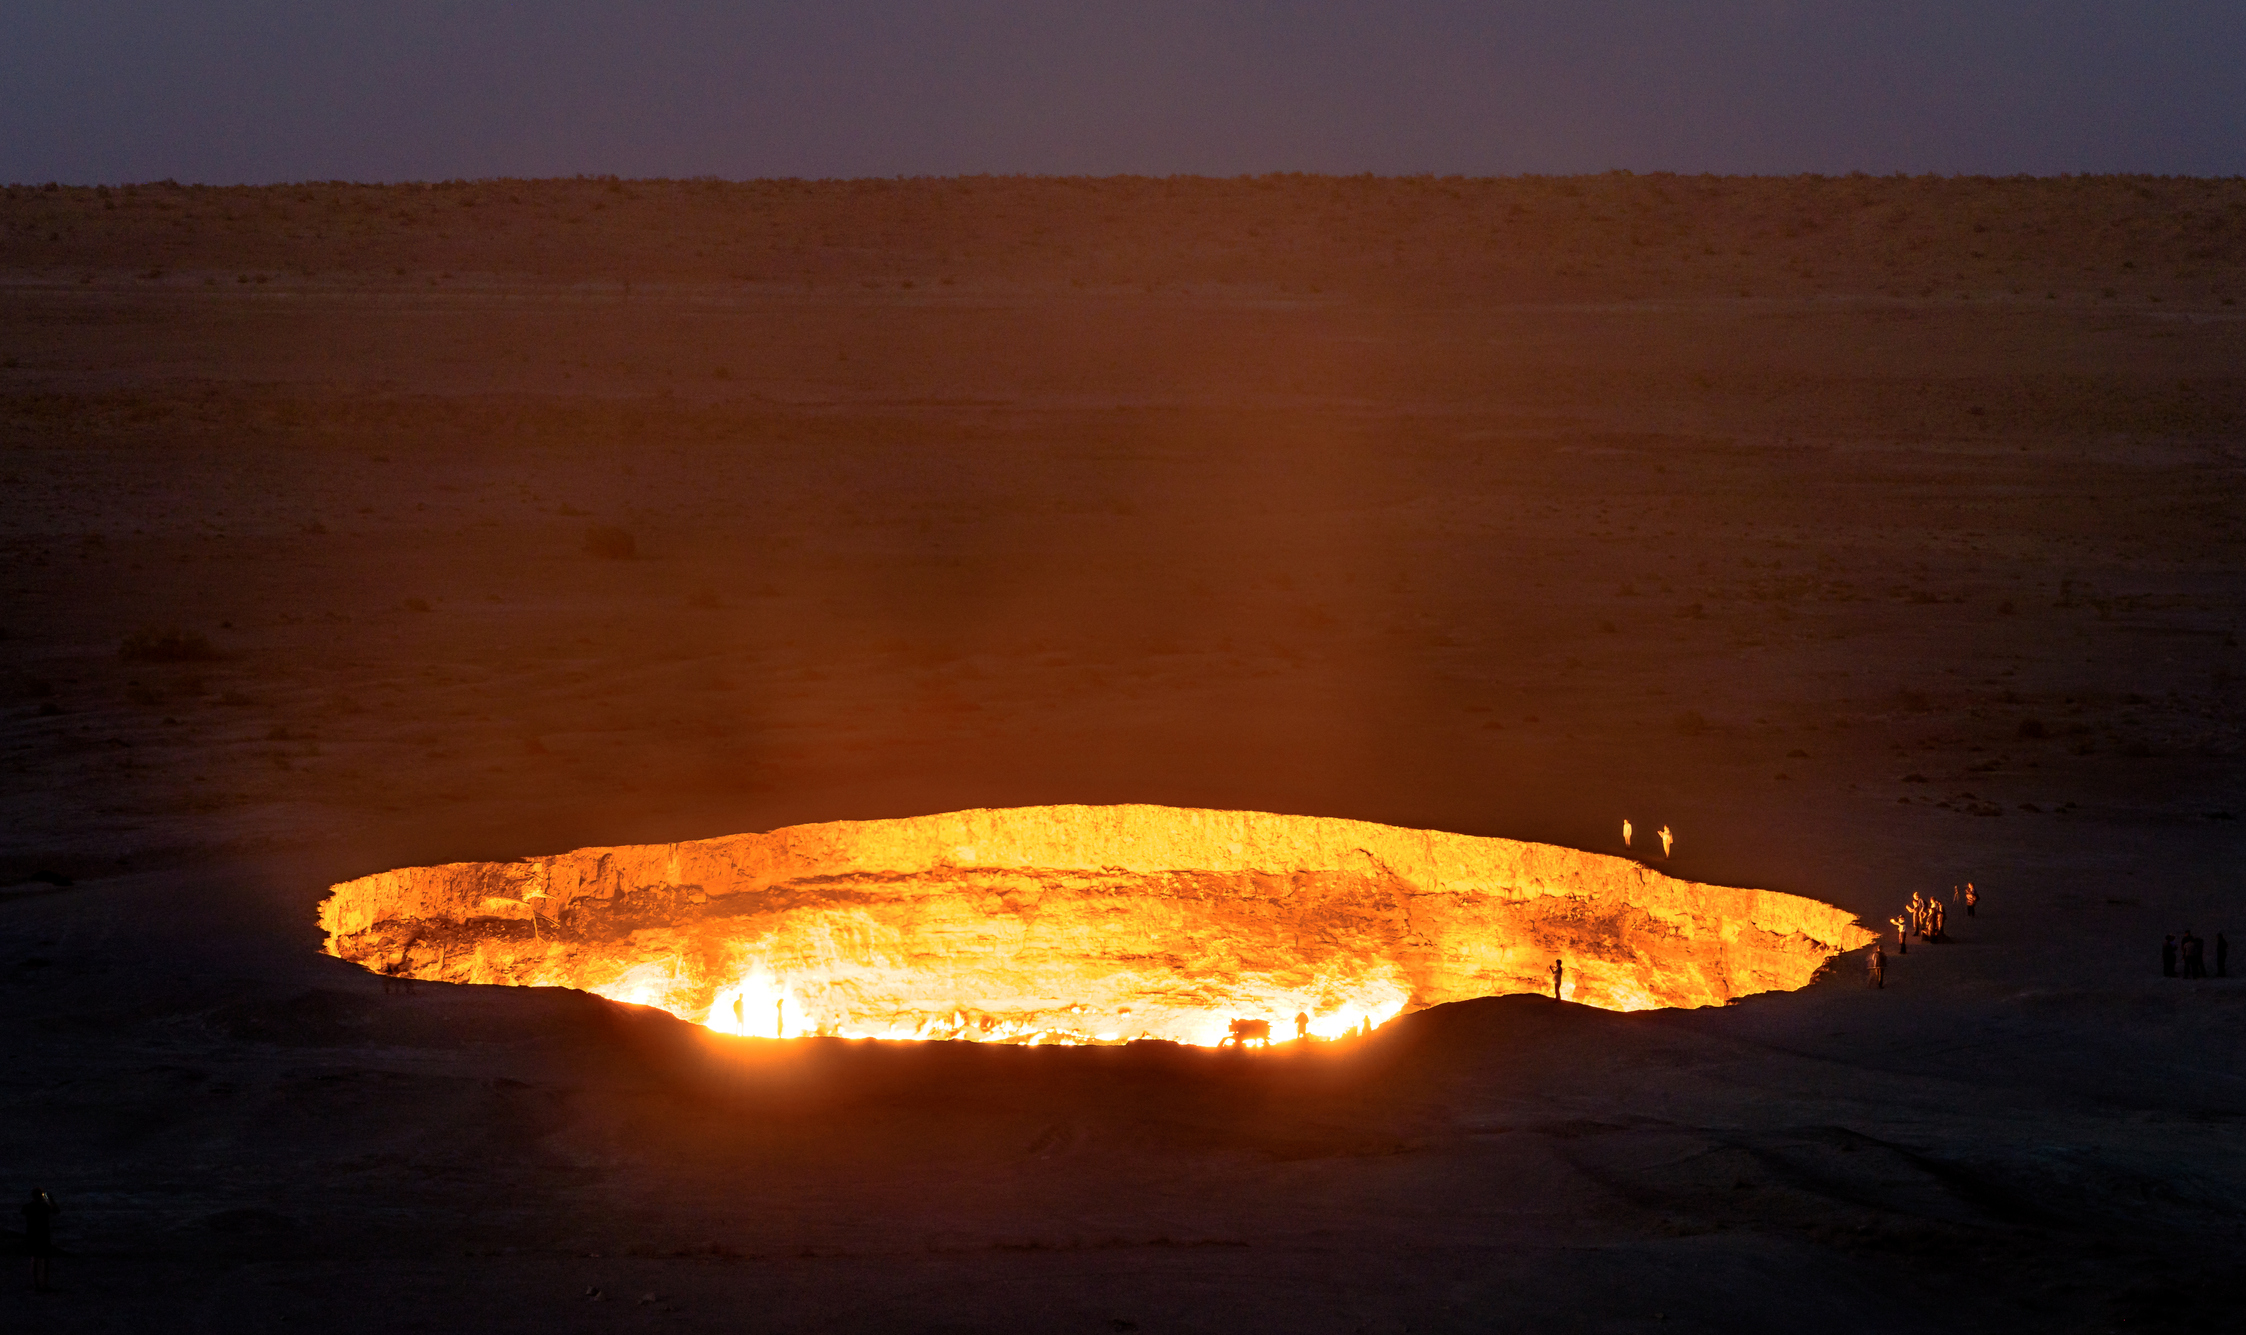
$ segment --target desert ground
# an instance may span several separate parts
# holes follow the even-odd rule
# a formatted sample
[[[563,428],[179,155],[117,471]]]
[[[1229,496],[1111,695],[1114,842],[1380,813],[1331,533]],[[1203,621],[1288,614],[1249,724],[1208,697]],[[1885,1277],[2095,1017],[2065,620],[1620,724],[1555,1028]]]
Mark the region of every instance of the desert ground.
[[[1228,181],[486,182],[394,186],[7,188],[0,202],[0,843],[1,1187],[59,1198],[58,1293],[0,1284],[10,1328],[50,1330],[2232,1331],[2246,1316],[2246,982],[2161,977],[2164,933],[2246,934],[2246,660],[2246,183],[2183,180],[1611,177],[1497,181],[1291,177]],[[427,985],[406,996],[321,951],[313,910],[331,883],[393,867],[982,807],[1125,802],[1337,816],[1620,852],[1620,820],[1677,832],[1671,875],[1815,896],[1881,927],[1909,895],[1974,881],[1984,902],[1867,988],[1857,954],[1805,989],[1709,1009],[1616,1013],[1514,995],[1414,1012],[1361,1041],[1254,1052],[740,1040],[570,991]]]

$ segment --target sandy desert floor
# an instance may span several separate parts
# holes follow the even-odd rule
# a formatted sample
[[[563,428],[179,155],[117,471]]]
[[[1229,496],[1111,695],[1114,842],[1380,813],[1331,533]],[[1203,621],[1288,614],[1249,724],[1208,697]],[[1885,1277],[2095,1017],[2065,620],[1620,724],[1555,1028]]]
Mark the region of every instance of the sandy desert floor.
[[[0,1163],[62,1200],[60,1293],[0,1292],[25,1329],[1233,1331],[2236,1329],[2246,1307],[2246,982],[2160,977],[2164,932],[2245,933],[2240,608],[2246,605],[2246,317],[2205,291],[2132,302],[1862,288],[1496,296],[1307,285],[607,283],[507,273],[459,282],[138,278],[17,266],[0,275],[0,1013],[7,1017]],[[1985,905],[1867,989],[1854,956],[1807,990],[1709,1011],[1612,1014],[1512,996],[1411,1015],[1361,1043],[1257,1054],[755,1043],[569,994],[425,986],[409,998],[319,953],[311,909],[332,881],[394,866],[984,806],[1123,801],[1326,814],[1619,851],[1619,819],[1678,831],[1675,875],[1815,895],[1881,924],[1909,894],[1975,880]],[[627,530],[630,560],[588,553],[593,526]]]

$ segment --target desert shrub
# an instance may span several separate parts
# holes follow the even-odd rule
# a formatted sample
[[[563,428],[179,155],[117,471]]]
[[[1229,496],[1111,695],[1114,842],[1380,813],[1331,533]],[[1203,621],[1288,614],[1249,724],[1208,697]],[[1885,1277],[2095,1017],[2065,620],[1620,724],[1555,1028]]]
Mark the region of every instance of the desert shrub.
[[[586,530],[582,548],[587,554],[604,559],[630,559],[636,555],[636,543],[631,533],[621,527],[611,526],[592,526]]]
[[[222,657],[202,633],[174,628],[155,630],[142,630],[129,635],[120,643],[119,656],[128,661],[168,663],[214,661]]]

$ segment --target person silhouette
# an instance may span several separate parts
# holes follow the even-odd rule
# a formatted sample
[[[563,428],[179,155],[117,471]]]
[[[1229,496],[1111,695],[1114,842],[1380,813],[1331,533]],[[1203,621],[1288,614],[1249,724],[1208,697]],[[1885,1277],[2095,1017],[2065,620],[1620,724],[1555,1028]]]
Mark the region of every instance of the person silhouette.
[[[1626,849],[1631,846],[1633,833],[1631,821],[1626,816],[1622,821],[1622,838]]]
[[[1664,825],[1659,832],[1664,858],[1670,857],[1673,847],[1674,837],[1669,827]]]
[[[1563,980],[1564,968],[1561,960],[1555,959],[1552,966],[1553,997],[1556,1002],[1560,1000]]]
[[[31,1277],[34,1291],[42,1292],[51,1291],[51,1263],[56,1251],[52,1235],[52,1220],[61,1210],[45,1189],[34,1187],[27,1202],[22,1208],[25,1219],[25,1246],[31,1261]]]
[[[1299,1011],[1294,1019],[1298,1041],[1307,1041],[1310,1018],[1307,1013]]]
[[[1879,943],[1875,941],[1867,958],[1868,984],[1875,989],[1884,989],[1884,973],[1885,957]]]

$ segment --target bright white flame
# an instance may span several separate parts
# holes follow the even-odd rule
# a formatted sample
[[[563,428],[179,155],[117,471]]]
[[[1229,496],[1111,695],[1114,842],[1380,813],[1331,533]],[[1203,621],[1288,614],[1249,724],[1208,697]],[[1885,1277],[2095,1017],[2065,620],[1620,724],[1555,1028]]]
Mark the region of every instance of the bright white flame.
[[[802,1004],[790,995],[788,989],[759,965],[754,965],[732,986],[720,988],[701,1022],[717,1032],[740,1036],[785,1038],[805,1036],[819,1032],[817,1025],[809,1024]]]
[[[951,1040],[1038,1045],[1112,1044],[1150,1037],[1215,1048],[1228,1040],[1234,1019],[1264,1019],[1276,1043],[1296,1038],[1295,1014],[1307,1016],[1306,1034],[1320,1041],[1337,1041],[1395,1018],[1409,1001],[1406,989],[1393,980],[1361,980],[1338,992],[1279,991],[1221,999],[1213,1007],[1120,1007],[1111,1011],[1079,1003],[1006,1018],[957,1003],[872,1017],[863,1013],[820,1014],[820,1002],[840,1000],[839,993],[814,981],[792,986],[762,962],[750,962],[735,982],[718,988],[708,1008],[697,1013],[675,1003],[679,980],[662,965],[641,965],[608,985],[589,989],[612,999],[663,1007],[725,1035],[790,1038],[820,1035],[895,1041]]]

